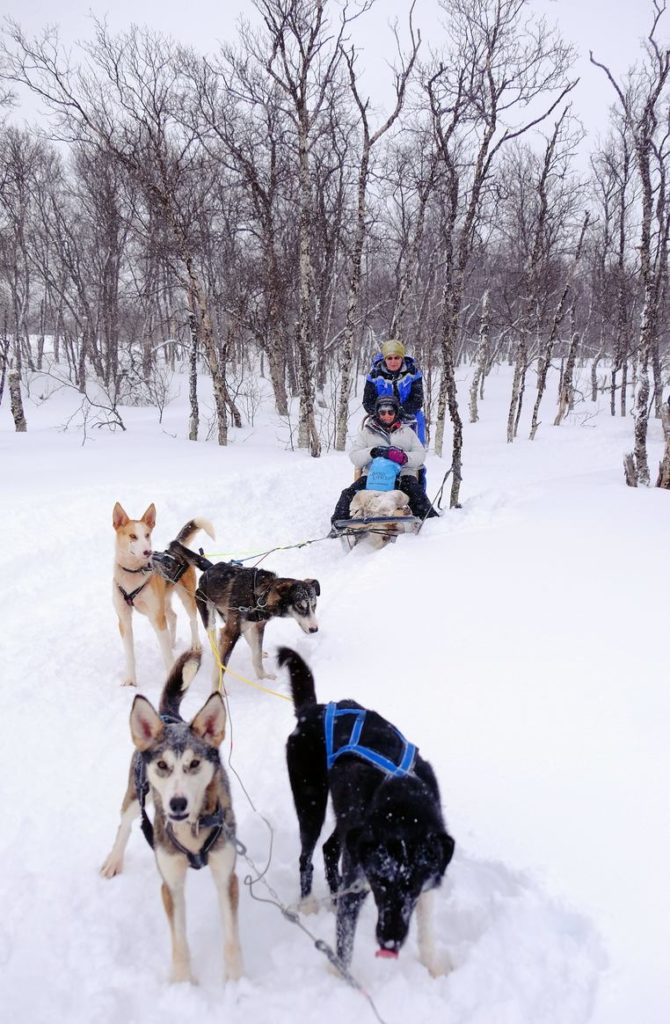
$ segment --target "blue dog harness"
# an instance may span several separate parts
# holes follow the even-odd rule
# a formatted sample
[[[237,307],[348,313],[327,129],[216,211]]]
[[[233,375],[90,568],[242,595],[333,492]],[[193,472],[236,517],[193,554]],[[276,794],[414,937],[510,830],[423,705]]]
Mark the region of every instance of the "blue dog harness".
[[[335,702],[331,702],[326,706],[324,721],[327,763],[328,770],[332,768],[337,758],[345,754],[353,754],[367,761],[391,777],[406,777],[412,772],[417,751],[416,746],[408,742],[402,734],[390,723],[384,723],[399,739],[404,746],[398,765],[377,751],[370,748],[360,742],[367,712],[364,708],[338,708]],[[348,741],[340,744],[336,750],[334,736],[336,720],[345,716],[353,716],[353,721]]]

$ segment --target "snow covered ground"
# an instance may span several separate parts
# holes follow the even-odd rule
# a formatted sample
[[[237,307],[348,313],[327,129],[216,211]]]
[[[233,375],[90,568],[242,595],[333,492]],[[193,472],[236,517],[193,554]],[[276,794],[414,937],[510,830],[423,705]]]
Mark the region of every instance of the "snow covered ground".
[[[457,851],[436,902],[439,946],[454,968],[436,981],[417,962],[414,934],[396,964],[374,958],[374,907],[364,908],[357,934],[352,970],[386,1024],[571,1024],[666,1023],[670,1016],[669,747],[670,690],[666,676],[669,493],[624,487],[620,457],[630,446],[632,424],[587,404],[558,429],[548,408],[536,442],[504,440],[510,373],[504,367],[490,377],[479,423],[466,428],[463,507],[380,552],[343,553],[337,540],[274,553],[263,564],[281,573],[320,579],[320,633],[308,639],[289,620],[271,623],[265,640],[295,646],[313,666],[320,699],[354,697],[392,719],[434,764]],[[3,1016],[20,1024],[138,1024],[375,1021],[365,997],[334,976],[306,935],[242,886],[240,917],[246,976],[237,984],[221,984],[221,940],[213,884],[207,872],[190,872],[187,905],[197,987],[168,985],[169,941],[153,858],[137,827],[130,842],[124,875],[108,883],[96,874],[115,833],[131,747],[127,716],[134,692],[119,685],[124,662],[111,602],[112,506],[116,500],[138,517],[152,500],[158,508],[155,545],[162,548],[194,513],[211,518],[219,539],[205,550],[238,558],[325,534],[337,493],[352,478],[348,458],[333,452],[318,460],[287,450],[288,428],[265,404],[252,426],[233,433],[231,446],[187,442],[185,400],[173,401],[159,426],[154,410],[124,409],[127,432],[60,430],[73,410],[73,398],[61,392],[42,405],[27,403],[28,434],[14,434],[6,402],[0,410],[3,698],[0,967]],[[233,745],[225,744],[240,835],[256,865],[265,864],[273,836],[267,882],[287,905],[297,901],[297,828],[284,766],[284,741],[293,724],[291,705],[232,680],[229,685]],[[140,691],[157,701],[164,677],[158,647],[147,621],[135,626]],[[208,654],[183,708],[192,715],[208,696],[210,669]],[[325,906],[303,923],[317,937],[334,941],[334,918]],[[249,651],[241,642],[230,667],[251,676]],[[436,487],[449,463],[429,456],[429,489]],[[655,468],[661,445],[655,424],[649,462]],[[317,896],[326,897],[320,856],[316,856]],[[187,623],[179,610],[179,648],[186,647]],[[253,871],[241,860],[242,879]]]

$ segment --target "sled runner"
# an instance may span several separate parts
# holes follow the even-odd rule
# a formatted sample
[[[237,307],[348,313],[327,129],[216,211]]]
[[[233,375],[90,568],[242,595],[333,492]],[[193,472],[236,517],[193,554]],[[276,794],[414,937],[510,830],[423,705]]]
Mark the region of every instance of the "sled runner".
[[[390,542],[394,542],[401,533],[417,533],[422,521],[419,517],[411,516],[392,516],[338,519],[332,525],[338,532],[343,548],[347,551],[351,550],[361,539],[368,538],[375,542],[374,546],[381,547]]]

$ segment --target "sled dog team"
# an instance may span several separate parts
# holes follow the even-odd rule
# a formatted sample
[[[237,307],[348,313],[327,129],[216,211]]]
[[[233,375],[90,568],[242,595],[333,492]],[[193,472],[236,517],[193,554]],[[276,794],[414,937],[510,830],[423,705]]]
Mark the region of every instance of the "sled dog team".
[[[188,868],[210,867],[218,895],[224,936],[224,977],[235,980],[243,973],[237,916],[239,888],[235,872],[236,834],[229,782],[218,751],[225,736],[226,712],[221,693],[214,691],[190,723],[181,719],[180,703],[199,667],[201,656],[197,614],[211,636],[217,614],[223,623],[218,640],[219,661],[225,667],[240,636],[248,642],[257,678],[276,678],[262,667],[264,630],[271,617],[293,617],[306,634],[319,630],[315,614],[320,588],[316,579],[297,580],[227,562],[214,564],[188,547],[200,529],[214,539],[212,524],[201,516],[188,522],[167,549],[174,572],[162,573],[151,544],[157,511],[152,503],[140,519],[131,519],[117,501],[113,511],[115,542],[113,594],[126,661],[125,685],[136,685],[132,611],[146,615],[155,630],[168,674],[157,711],[145,697],[136,695],[129,718],[134,748],[117,836],[100,873],[108,879],[120,873],[133,821],[139,816],[143,833],[154,850],[172,942],[172,981],[193,981],[186,933],[185,882]],[[419,959],[434,976],[441,972],[432,934],[431,900],[453,855],[454,845],[443,820],[438,784],[431,766],[391,723],[350,699],[318,704],[313,676],[303,659],[290,648],[280,647],[277,662],[288,669],[297,724],[286,743],[287,766],[298,822],[300,841],[299,876],[302,910],[312,909],[313,853],[322,829],[330,795],[336,826],[322,846],[326,878],[336,911],[336,953],[344,969],[351,964],[357,917],[369,889],[377,908],[377,956],[397,958],[416,910]],[[190,619],[191,649],[173,661],[176,617],[170,602],[175,590]],[[145,809],[149,797],[154,807],[153,822]]]

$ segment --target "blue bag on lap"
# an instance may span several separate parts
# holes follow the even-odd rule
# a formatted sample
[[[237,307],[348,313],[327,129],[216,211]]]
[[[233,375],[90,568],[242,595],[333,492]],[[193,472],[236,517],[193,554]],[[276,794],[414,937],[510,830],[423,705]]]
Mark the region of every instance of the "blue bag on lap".
[[[400,465],[390,460],[383,457],[377,457],[372,460],[366,479],[366,489],[385,492],[395,489],[397,477],[401,469]]]

